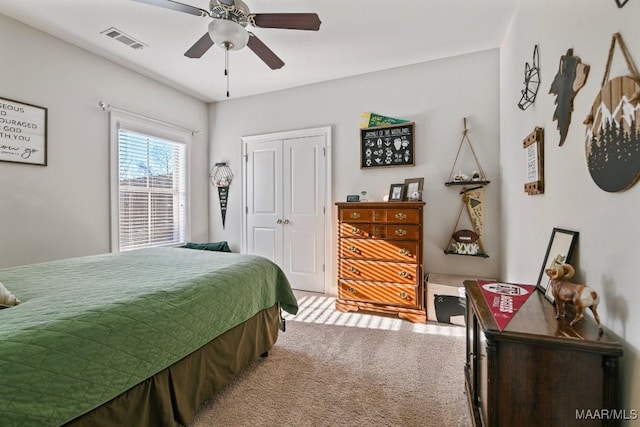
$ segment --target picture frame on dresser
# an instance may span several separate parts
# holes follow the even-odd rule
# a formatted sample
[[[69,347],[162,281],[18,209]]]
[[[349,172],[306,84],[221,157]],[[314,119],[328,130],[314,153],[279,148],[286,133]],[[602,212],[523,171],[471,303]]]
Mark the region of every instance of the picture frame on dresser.
[[[424,183],[424,178],[422,177],[420,178],[411,178],[405,179],[404,184],[404,201],[421,201]]]
[[[561,263],[571,263],[580,232],[554,227],[552,231],[541,269],[538,278],[537,285],[537,289],[541,291],[550,302],[553,302],[553,296],[549,284],[549,279],[545,272],[545,270]]]
[[[402,201],[404,197],[404,189],[405,185],[403,184],[391,184],[389,192],[389,201]]]

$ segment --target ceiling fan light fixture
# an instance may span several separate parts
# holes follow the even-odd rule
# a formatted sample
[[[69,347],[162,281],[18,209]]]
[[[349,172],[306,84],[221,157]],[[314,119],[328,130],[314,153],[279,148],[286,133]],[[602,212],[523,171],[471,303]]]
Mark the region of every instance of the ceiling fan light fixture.
[[[227,48],[230,50],[238,50],[244,48],[247,44],[249,37],[247,30],[242,25],[230,20],[222,19],[214,19],[209,25],[208,29],[209,35],[215,44],[223,48]]]

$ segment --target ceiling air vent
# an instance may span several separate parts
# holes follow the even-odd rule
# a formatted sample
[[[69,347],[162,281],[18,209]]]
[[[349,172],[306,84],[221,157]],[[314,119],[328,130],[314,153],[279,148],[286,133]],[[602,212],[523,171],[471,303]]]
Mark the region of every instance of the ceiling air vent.
[[[124,44],[134,49],[142,49],[149,46],[141,42],[126,34],[120,30],[114,27],[108,29],[101,32],[101,34],[104,34],[109,37],[119,41]]]

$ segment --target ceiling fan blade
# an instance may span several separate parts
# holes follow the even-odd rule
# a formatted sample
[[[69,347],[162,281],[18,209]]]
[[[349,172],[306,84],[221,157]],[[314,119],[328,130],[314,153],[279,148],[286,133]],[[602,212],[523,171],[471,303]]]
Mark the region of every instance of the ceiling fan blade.
[[[210,16],[209,11],[202,9],[189,5],[181,3],[171,0],[132,0],[134,1],[147,4],[161,7],[178,11],[198,16]]]
[[[219,2],[225,4],[229,6],[233,6],[235,3],[235,1],[233,0],[218,0]]]
[[[284,62],[272,51],[256,36],[253,33],[249,32],[249,39],[247,45],[261,60],[272,69],[278,69],[284,66]]]
[[[214,45],[214,43],[211,39],[208,32],[207,32],[197,41],[185,52],[184,56],[191,58],[200,58],[208,49]]]
[[[321,22],[318,15],[315,13],[262,13],[258,14],[252,14],[250,17],[251,22],[257,27],[266,28],[293,29],[300,30],[309,30],[318,31],[320,27]]]

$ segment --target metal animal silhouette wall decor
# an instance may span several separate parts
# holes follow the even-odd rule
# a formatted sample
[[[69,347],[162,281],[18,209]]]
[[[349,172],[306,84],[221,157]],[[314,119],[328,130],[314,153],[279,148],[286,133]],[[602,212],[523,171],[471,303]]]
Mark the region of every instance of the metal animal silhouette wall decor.
[[[573,49],[568,49],[566,54],[561,57],[559,64],[558,71],[551,85],[549,93],[556,95],[556,108],[552,119],[558,122],[557,127],[560,133],[560,140],[559,145],[562,146],[566,138],[570,123],[573,109],[573,100],[577,93],[584,85],[588,76],[589,69],[589,65],[583,64],[579,57],[573,55]]]
[[[625,6],[629,0],[615,0],[618,7],[621,8]]]
[[[532,63],[525,63],[524,78],[524,83],[525,87],[521,91],[522,95],[518,105],[519,108],[524,111],[535,102],[540,83],[539,64],[539,55],[538,46],[537,43],[534,47]]]

